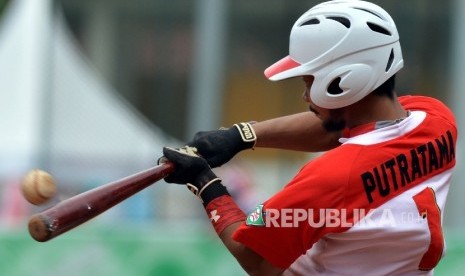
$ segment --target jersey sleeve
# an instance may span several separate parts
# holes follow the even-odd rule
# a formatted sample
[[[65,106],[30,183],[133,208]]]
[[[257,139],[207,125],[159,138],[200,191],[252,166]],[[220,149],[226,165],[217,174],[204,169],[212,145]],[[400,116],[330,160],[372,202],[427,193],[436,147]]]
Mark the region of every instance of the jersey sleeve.
[[[338,227],[326,228],[321,221],[320,210],[324,211],[330,208],[336,208],[343,204],[343,187],[344,179],[340,179],[340,174],[335,174],[322,167],[318,168],[312,162],[301,170],[293,180],[282,190],[266,201],[257,210],[260,214],[253,213],[248,216],[263,216],[263,224],[261,225],[247,223],[250,218],[237,229],[233,236],[234,240],[243,244],[254,251],[275,266],[284,269],[288,267],[326,233],[340,231]],[[332,177],[337,179],[328,179]],[[338,185],[331,183],[340,183]]]

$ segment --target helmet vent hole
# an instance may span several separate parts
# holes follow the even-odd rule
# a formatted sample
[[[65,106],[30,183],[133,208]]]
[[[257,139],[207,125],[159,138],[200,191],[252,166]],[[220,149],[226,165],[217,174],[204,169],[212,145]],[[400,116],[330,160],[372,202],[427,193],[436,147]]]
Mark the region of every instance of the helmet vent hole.
[[[329,85],[327,89],[327,92],[332,95],[338,95],[342,93],[343,91],[339,86],[341,79],[339,76],[338,78],[334,79]]]
[[[351,24],[349,20],[347,18],[335,16],[331,16],[326,18],[329,19],[334,20],[340,23],[346,27],[346,28],[350,28]]]
[[[368,27],[373,31],[376,32],[386,35],[390,36],[392,35],[391,32],[384,28],[379,25],[373,23],[367,22]]]
[[[310,25],[315,25],[320,23],[320,22],[317,18],[313,18],[311,19],[307,21],[306,21],[299,26]]]
[[[394,58],[394,52],[392,48],[390,54],[388,61],[385,71],[386,72],[388,72],[392,65]]]

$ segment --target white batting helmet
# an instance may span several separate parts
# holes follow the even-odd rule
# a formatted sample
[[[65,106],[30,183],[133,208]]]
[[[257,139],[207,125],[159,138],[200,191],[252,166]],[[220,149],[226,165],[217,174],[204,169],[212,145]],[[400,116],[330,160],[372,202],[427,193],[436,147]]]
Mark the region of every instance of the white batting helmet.
[[[289,55],[274,64],[265,70],[266,77],[274,81],[298,76],[309,75],[314,76],[314,81],[310,91],[310,97],[315,104],[324,108],[333,109],[348,106],[360,100],[381,85],[403,67],[403,61],[398,33],[394,22],[390,15],[382,8],[372,3],[356,0],[335,0],[316,5],[305,13],[295,22],[290,35]]]

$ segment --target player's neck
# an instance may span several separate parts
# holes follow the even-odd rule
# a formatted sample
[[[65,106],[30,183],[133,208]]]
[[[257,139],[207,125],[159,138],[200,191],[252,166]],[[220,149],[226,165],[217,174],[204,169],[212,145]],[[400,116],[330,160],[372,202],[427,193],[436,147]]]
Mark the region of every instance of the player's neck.
[[[361,125],[381,121],[391,121],[401,119],[407,117],[407,112],[397,100],[397,96],[392,100],[387,97],[378,96],[374,95],[369,95],[360,101],[348,107],[345,113],[345,117],[348,128],[352,128]]]

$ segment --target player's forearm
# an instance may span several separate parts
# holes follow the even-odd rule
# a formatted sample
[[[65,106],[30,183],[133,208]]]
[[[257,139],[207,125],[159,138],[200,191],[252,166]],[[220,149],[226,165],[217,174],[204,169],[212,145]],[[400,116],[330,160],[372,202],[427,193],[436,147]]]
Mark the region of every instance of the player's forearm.
[[[300,151],[315,152],[325,151],[333,148],[339,145],[338,139],[341,133],[333,132],[327,132],[323,127],[320,119],[311,112],[305,112],[286,116],[259,122],[252,125],[257,136],[257,141],[254,147],[270,148],[274,148]]]
[[[232,239],[233,235],[246,219],[246,215],[237,205],[232,197],[228,194],[226,189],[221,182],[216,181],[210,185],[206,185],[201,196],[206,212],[209,217],[215,231],[227,248],[243,268],[249,275],[277,275],[283,270],[273,266],[261,256],[242,244]]]
[[[232,237],[233,234],[236,230],[243,222],[236,222],[236,223],[229,225],[219,236],[222,241],[227,248],[231,253],[237,260],[244,270],[250,275],[280,275],[284,270],[277,268],[273,266],[259,255],[242,244],[233,240]]]

